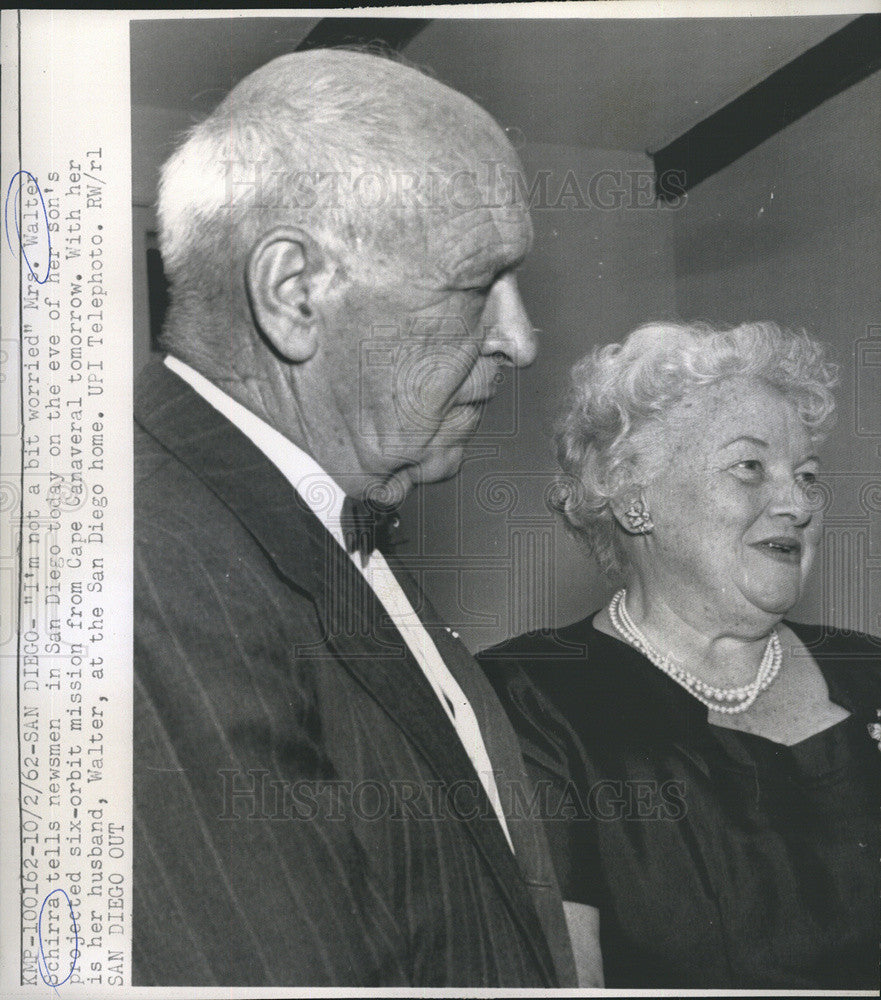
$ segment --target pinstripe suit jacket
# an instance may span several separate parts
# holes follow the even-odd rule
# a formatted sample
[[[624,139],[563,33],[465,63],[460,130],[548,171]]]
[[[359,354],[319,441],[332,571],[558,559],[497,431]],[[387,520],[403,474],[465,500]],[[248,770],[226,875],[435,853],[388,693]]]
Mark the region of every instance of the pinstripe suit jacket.
[[[134,856],[133,974],[136,985],[574,986],[572,955],[543,833],[535,819],[508,814],[516,861],[458,737],[398,632],[382,619],[379,604],[349,560],[276,469],[249,440],[164,366],[156,363],[144,371],[136,400]],[[512,729],[472,657],[441,628],[431,634],[475,709],[503,792],[514,782],[528,799],[530,791]]]

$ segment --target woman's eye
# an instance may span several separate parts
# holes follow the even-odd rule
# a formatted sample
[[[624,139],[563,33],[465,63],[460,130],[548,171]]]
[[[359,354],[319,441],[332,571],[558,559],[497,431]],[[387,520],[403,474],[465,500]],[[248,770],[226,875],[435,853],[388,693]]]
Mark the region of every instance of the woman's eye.
[[[748,459],[736,463],[732,468],[739,478],[749,481],[756,480],[760,478],[763,472],[763,466],[761,461],[756,459]]]

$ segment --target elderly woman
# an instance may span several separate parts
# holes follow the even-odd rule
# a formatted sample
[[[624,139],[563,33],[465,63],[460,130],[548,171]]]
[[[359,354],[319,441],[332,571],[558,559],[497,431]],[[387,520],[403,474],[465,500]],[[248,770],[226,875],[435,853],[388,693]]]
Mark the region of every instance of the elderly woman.
[[[604,567],[623,581],[606,606],[569,627],[517,637],[481,656],[537,771],[560,754],[568,761],[569,784],[543,800],[574,934],[599,917],[606,986],[800,989],[879,988],[879,806],[881,802],[881,640],[788,622],[816,552],[821,533],[817,448],[833,412],[834,369],[812,339],[763,322],[721,331],[698,325],[653,324],[637,329],[622,343],[599,348],[574,367],[572,406],[558,428],[559,456],[567,478],[563,514]]]

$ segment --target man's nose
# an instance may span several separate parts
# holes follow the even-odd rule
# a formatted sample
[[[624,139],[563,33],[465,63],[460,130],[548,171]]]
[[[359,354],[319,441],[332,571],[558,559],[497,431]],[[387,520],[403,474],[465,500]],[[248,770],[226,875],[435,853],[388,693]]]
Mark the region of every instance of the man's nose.
[[[491,289],[483,319],[484,327],[483,355],[498,355],[500,361],[518,367],[528,366],[535,359],[537,351],[536,332],[531,323],[521,298],[515,275],[510,273],[500,276]]]

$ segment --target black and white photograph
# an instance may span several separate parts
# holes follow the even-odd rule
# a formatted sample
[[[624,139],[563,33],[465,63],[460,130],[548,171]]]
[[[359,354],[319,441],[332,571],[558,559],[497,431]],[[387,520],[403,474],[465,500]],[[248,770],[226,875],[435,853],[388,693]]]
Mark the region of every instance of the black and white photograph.
[[[106,49],[107,107],[79,97],[85,130],[44,107],[51,143],[4,140],[5,234],[4,373],[3,571],[18,596],[3,634],[4,881],[3,944],[12,996],[34,984],[77,996],[306,995],[318,988],[403,995],[606,992],[878,995],[881,982],[881,17],[878,6],[721,9],[691,4],[576,3],[299,12],[81,13],[82,36],[53,20],[49,49],[76,51],[75,74]],[[19,22],[18,75],[5,74],[4,129],[42,80]]]

